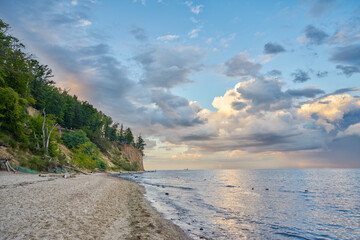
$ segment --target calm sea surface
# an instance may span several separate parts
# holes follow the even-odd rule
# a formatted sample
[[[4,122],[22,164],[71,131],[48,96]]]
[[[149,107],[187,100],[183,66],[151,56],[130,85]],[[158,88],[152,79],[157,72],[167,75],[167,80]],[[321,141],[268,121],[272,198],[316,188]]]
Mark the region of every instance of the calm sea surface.
[[[140,174],[124,175],[120,176],[136,181],[146,187],[146,196],[157,210],[161,212],[169,219],[189,233],[192,238],[221,239],[360,239],[360,169],[308,169],[304,170],[205,170],[161,171]]]

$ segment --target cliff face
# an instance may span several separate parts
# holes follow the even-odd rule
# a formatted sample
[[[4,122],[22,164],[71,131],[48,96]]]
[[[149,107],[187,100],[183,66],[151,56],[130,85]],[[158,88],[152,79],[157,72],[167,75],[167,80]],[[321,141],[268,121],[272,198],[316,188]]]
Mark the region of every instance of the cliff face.
[[[141,152],[136,148],[130,145],[119,145],[119,147],[121,150],[122,155],[128,159],[132,164],[136,164],[135,163],[139,166],[139,170],[143,171],[145,170],[143,164],[143,157]]]

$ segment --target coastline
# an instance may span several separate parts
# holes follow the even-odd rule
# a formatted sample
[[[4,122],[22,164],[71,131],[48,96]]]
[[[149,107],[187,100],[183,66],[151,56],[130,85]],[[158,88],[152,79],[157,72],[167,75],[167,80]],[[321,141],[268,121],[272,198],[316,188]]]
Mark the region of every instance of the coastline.
[[[36,175],[18,173],[14,174],[0,171],[0,200],[1,204],[0,213],[0,236],[4,239],[180,239],[190,239],[183,230],[165,218],[151,206],[144,196],[144,188],[136,183],[104,173],[99,173],[87,176],[77,174],[75,178],[68,178],[40,177]]]

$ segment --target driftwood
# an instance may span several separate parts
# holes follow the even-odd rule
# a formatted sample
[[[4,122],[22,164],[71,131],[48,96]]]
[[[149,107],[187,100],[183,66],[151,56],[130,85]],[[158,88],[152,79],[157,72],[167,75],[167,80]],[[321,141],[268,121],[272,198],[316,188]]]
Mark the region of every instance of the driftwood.
[[[69,166],[65,166],[65,168],[67,168],[71,170],[73,170],[77,172],[79,172],[85,175],[89,175],[89,173],[87,173],[74,167]]]
[[[39,174],[40,177],[52,177],[67,178],[72,178],[76,177],[74,173],[67,173],[63,174]]]
[[[13,168],[12,167],[8,161],[10,159],[0,159],[0,165],[3,164],[6,166],[8,172],[10,172],[10,170],[14,172],[15,174],[16,172],[17,171]]]

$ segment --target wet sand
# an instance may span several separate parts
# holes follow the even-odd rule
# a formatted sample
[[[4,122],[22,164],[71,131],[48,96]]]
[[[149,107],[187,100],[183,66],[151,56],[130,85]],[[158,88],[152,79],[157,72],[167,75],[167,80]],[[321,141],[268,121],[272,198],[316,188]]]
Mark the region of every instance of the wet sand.
[[[103,173],[94,174],[89,176],[81,175],[69,179],[49,177],[40,177],[36,175],[18,173],[14,174],[0,171],[0,239],[175,239],[190,239],[178,226],[163,218],[146,200],[143,195],[145,189],[135,183]]]

